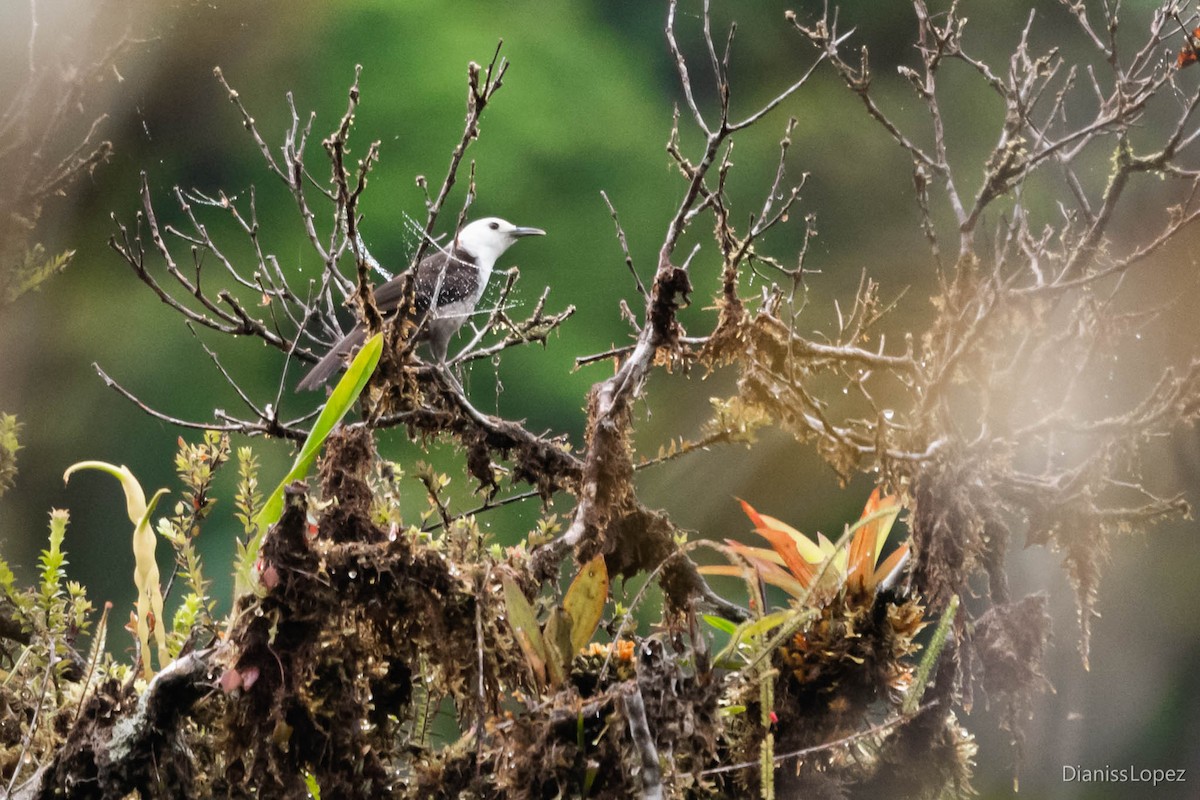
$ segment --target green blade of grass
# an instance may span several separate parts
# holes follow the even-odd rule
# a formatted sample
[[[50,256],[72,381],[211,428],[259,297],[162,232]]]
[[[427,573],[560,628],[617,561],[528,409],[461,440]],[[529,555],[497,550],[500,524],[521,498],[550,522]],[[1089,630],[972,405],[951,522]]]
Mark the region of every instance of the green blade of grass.
[[[290,470],[267,499],[254,520],[255,532],[247,547],[246,556],[240,566],[237,582],[237,594],[248,591],[252,585],[250,572],[257,560],[258,552],[266,532],[282,515],[285,487],[292,482],[304,478],[308,473],[326,439],[358,399],[378,364],[383,346],[382,334],[376,334],[363,345],[334,389],[313,426]]]

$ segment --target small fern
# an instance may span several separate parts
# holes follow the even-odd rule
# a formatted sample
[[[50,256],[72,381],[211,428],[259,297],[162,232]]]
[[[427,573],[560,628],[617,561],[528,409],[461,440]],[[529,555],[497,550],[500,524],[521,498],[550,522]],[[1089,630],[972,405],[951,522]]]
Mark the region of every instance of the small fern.
[[[38,598],[38,604],[43,631],[62,631],[65,626],[65,603],[62,602],[63,584],[66,578],[65,568],[67,561],[62,547],[70,515],[66,510],[54,509],[50,513],[50,530],[48,546],[41,554],[39,561],[41,569]]]
[[[16,454],[20,447],[18,439],[18,434],[21,427],[15,416],[8,414],[0,414],[0,496],[13,485],[17,471],[16,464]]]
[[[20,264],[14,264],[6,279],[0,286],[0,306],[8,305],[27,293],[38,288],[46,280],[66,268],[75,255],[75,250],[68,250],[56,255],[48,256],[43,245],[36,244],[26,250]]]
[[[205,431],[202,443],[190,444],[181,438],[175,461],[176,471],[185,487],[181,500],[175,504],[173,517],[159,521],[157,533],[170,543],[175,552],[176,572],[184,581],[190,594],[189,599],[196,598],[199,604],[194,610],[193,623],[211,626],[214,602],[209,595],[210,581],[204,580],[201,559],[194,542],[199,536],[202,524],[216,504],[216,500],[210,496],[212,482],[217,472],[230,458],[229,435],[214,431]]]

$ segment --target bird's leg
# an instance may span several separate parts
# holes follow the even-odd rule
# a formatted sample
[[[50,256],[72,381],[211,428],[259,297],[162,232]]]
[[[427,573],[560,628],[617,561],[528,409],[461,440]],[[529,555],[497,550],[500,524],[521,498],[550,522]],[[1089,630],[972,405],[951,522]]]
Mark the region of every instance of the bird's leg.
[[[446,363],[450,340],[458,327],[453,319],[439,319],[435,317],[429,320],[427,324],[429,347],[434,360],[437,364],[442,365]]]
[[[478,424],[485,426],[491,425],[494,418],[476,409],[469,401],[461,384],[446,364],[442,363],[434,367],[445,381],[445,387],[453,395],[460,409]]]
[[[460,381],[454,373],[448,360],[448,353],[449,343],[456,328],[450,320],[429,320],[428,327],[428,344],[434,367],[440,372],[457,393],[465,397],[465,392]]]
[[[437,362],[436,367],[443,375],[465,402],[465,390],[460,381],[449,364],[443,359]]]

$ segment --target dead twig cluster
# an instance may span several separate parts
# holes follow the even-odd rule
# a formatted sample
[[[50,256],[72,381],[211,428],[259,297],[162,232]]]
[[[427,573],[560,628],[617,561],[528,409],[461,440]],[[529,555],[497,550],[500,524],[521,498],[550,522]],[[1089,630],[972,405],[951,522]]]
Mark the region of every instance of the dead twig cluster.
[[[0,308],[8,305],[69,264],[75,253],[71,250],[50,254],[41,239],[47,232],[39,228],[48,205],[110,158],[113,145],[101,135],[109,115],[96,110],[95,93],[114,74],[119,60],[137,43],[130,29],[116,37],[95,37],[103,46],[82,48],[70,53],[55,38],[67,43],[71,38],[61,29],[42,30],[37,0],[28,3],[29,16],[27,72],[6,77],[0,106]],[[101,18],[81,20],[79,38],[90,28],[101,28]],[[105,12],[118,15],[124,10],[115,4]]]
[[[254,337],[286,355],[288,360],[309,364],[345,334],[337,309],[351,304],[370,331],[385,324],[372,298],[373,276],[392,277],[362,239],[359,203],[380,153],[379,142],[372,142],[357,162],[351,157],[350,138],[360,96],[357,71],[344,114],[322,145],[331,166],[328,179],[313,175],[305,158],[317,115],[300,116],[291,93],[286,97],[291,120],[278,153],[268,143],[241,99],[218,67],[214,72],[271,172],[288,187],[308,243],[323,265],[319,276],[305,284],[264,243],[253,187],[242,197],[175,188],[171,195],[186,224],[160,223],[148,176],[142,175],[142,207],[131,226],[119,221],[110,245],[150,290],[185,320],[193,334],[204,329],[225,337]],[[570,482],[570,457],[555,441],[533,434],[516,423],[477,413],[456,385],[412,359],[411,325],[389,325],[389,349],[379,373],[400,389],[385,397],[377,394],[371,419],[377,428],[403,424],[418,434],[453,433],[484,459],[474,474],[486,485],[494,486],[488,452],[506,456],[518,449],[531,457],[569,465],[563,478],[533,481],[545,496]],[[153,416],[183,427],[302,440],[315,411],[283,416],[286,375],[282,374],[273,398],[264,403],[225,367],[218,352],[201,343],[216,368],[249,413],[240,415],[216,408],[213,421],[185,419],[163,412],[96,366],[105,382]],[[514,315],[512,295],[520,274],[515,269],[509,272],[495,304],[480,311],[467,344],[448,361],[452,368],[497,356],[510,347],[545,341],[575,310],[547,311],[548,288],[524,319]],[[426,221],[419,229],[409,265],[417,263],[431,246],[439,246],[432,233],[463,165],[467,148],[479,135],[481,114],[501,84],[508,65],[498,47],[489,65],[469,64],[467,120],[439,191],[431,197],[423,175],[416,182],[425,193]],[[245,264],[211,232],[205,214],[225,215],[250,244],[252,259]],[[473,162],[468,190],[457,220],[461,226],[475,196]],[[353,278],[342,272],[347,259],[353,263]],[[535,475],[517,464],[518,476]],[[411,306],[412,281],[405,289]],[[186,264],[175,252],[186,251]]]

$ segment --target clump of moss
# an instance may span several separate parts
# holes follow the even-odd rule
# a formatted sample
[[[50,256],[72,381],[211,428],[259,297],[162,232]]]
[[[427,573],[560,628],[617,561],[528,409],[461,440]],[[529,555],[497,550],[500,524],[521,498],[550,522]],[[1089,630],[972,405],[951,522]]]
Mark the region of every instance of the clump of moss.
[[[240,786],[272,787],[281,792],[303,791],[302,775],[309,771],[330,797],[373,797],[398,788],[395,740],[411,711],[414,675],[422,676],[422,693],[452,699],[464,730],[491,709],[479,707],[480,685],[488,698],[498,696],[502,675],[518,674],[517,649],[499,621],[502,607],[497,569],[486,557],[474,565],[453,558],[454,541],[478,535],[470,524],[455,525],[437,545],[423,540],[414,532],[376,527],[372,485],[374,446],[369,430],[352,427],[331,435],[321,468],[323,500],[315,524],[309,524],[307,495],[302,484],[289,488],[285,513],[263,542],[259,572],[263,595],[242,598],[231,634],[227,687],[240,693],[228,711],[228,782],[232,790]]]

